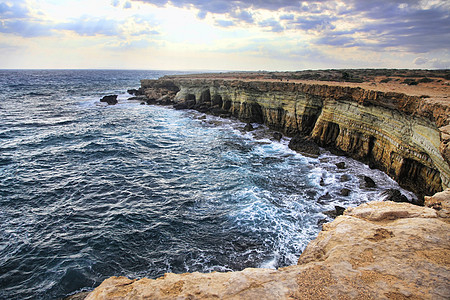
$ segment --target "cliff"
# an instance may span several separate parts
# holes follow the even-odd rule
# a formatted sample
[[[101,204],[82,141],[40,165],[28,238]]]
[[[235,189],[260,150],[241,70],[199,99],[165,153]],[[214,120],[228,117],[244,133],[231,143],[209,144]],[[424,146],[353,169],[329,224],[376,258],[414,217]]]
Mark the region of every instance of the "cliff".
[[[372,85],[329,82],[299,81],[294,82],[269,80],[258,78],[247,78],[243,75],[229,76],[169,76],[156,80],[141,80],[141,87],[149,99],[163,103],[175,103],[175,107],[184,108],[192,108],[225,116],[232,115],[244,121],[263,123],[290,136],[299,134],[309,136],[320,146],[343,153],[384,171],[397,181],[402,186],[415,192],[420,196],[433,194],[449,187],[450,183],[450,107],[448,97],[448,88],[444,88],[440,95],[430,88],[431,96],[420,95],[415,92],[409,94],[377,89]]]
[[[87,296],[86,300],[111,299],[450,299],[450,242],[449,229],[450,188],[431,198],[427,198],[426,204],[436,208],[440,207],[439,211],[426,207],[421,207],[406,203],[382,202],[371,202],[345,211],[344,215],[325,225],[316,239],[309,244],[299,259],[298,264],[276,270],[266,269],[246,269],[241,272],[168,274],[155,280],[145,278],[138,280],[132,280],[125,277],[112,277],[106,280]]]
[[[382,202],[373,201],[347,210],[332,222],[324,225],[317,238],[308,245],[295,265],[276,270],[248,268],[240,272],[167,274],[160,278],[135,280],[124,277],[111,277],[89,294],[86,299],[348,299],[450,299],[450,199],[449,178],[450,106],[448,100],[448,85],[441,87],[430,86],[425,96],[420,89],[387,85],[383,86],[370,84],[287,80],[280,77],[276,81],[257,74],[238,74],[226,74],[164,77],[158,80],[141,80],[141,92],[146,94],[149,103],[172,104],[177,108],[192,108],[222,116],[234,116],[244,121],[263,123],[290,136],[300,135],[308,137],[320,145],[366,162],[385,171],[404,186],[425,196],[425,208],[406,203]]]

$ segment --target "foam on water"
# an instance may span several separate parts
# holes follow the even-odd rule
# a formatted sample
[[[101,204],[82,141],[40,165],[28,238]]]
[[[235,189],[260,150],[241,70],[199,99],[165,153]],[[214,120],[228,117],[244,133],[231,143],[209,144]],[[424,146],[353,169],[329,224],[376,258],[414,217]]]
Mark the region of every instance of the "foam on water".
[[[58,71],[11,73],[1,71],[0,76],[0,89],[8,91],[0,96],[0,197],[0,298],[15,299],[56,299],[77,291],[91,289],[107,277],[115,275],[156,278],[167,272],[218,271],[240,270],[247,267],[275,268],[295,264],[303,248],[319,233],[321,220],[327,217],[322,213],[338,206],[354,206],[377,197],[384,189],[399,186],[384,174],[353,160],[326,153],[317,158],[305,157],[288,149],[288,137],[276,142],[272,137],[273,132],[262,125],[253,124],[256,129],[251,132],[243,131],[245,124],[236,120],[208,116],[192,111],[178,111],[165,107],[143,105],[126,100],[125,89],[137,86],[141,78],[149,77],[144,72],[98,71]],[[98,101],[103,95],[120,92],[118,105],[108,106]],[[375,179],[378,187],[369,189],[362,184],[362,174]],[[345,170],[338,169],[335,164],[342,161],[348,166]],[[349,196],[341,196],[342,187],[352,190]],[[348,181],[341,181],[342,174],[348,176]],[[155,77],[162,74],[147,72]],[[414,196],[402,190],[409,197]]]

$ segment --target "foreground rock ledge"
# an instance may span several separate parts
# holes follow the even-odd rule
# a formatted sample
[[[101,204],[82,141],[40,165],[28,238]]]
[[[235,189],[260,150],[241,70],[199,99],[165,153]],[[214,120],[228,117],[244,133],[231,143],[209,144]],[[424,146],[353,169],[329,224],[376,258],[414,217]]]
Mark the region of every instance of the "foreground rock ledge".
[[[217,273],[206,273],[167,274],[155,280],[144,278],[140,280],[131,280],[125,277],[111,277],[89,294],[86,299],[450,299],[450,224],[448,215],[439,214],[432,208],[415,206],[407,203],[381,202],[371,202],[355,208],[350,208],[345,211],[344,215],[325,225],[316,239],[309,244],[300,258],[298,264],[276,270],[249,268],[239,272]],[[450,199],[450,188],[439,195],[448,203]]]

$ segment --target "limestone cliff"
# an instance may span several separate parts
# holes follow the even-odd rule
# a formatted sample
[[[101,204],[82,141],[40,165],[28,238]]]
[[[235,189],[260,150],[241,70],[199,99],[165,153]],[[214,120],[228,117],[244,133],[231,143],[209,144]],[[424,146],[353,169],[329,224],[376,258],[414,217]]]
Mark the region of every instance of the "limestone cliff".
[[[216,76],[212,78],[196,78],[192,76],[172,76],[154,80],[141,80],[141,86],[149,98],[166,103],[168,99],[185,108],[193,108],[222,115],[230,114],[244,121],[263,123],[290,136],[301,134],[309,136],[322,147],[336,150],[383,170],[403,186],[421,195],[431,195],[450,186],[450,169],[449,165],[450,145],[450,106],[448,100],[439,101],[425,96],[409,95],[394,92],[371,90],[370,87],[346,86],[327,83],[289,82],[221,79]]]
[[[145,278],[138,280],[133,280],[122,277],[112,277],[106,280],[87,296],[87,300],[111,299],[450,299],[450,237],[448,233],[450,229],[448,214],[439,216],[433,208],[415,206],[407,203],[381,202],[371,202],[355,208],[347,209],[344,214],[331,223],[325,224],[317,238],[309,244],[301,256],[297,265],[287,267],[276,270],[266,269],[246,269],[241,272],[168,274],[155,280]],[[450,200],[450,188],[436,197],[430,204],[438,202],[448,208]]]

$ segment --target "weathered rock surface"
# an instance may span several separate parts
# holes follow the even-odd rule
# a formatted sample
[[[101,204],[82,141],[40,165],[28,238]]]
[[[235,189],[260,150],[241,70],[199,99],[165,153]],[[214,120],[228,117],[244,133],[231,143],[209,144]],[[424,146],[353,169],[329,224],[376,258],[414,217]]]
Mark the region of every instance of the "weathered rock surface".
[[[124,277],[111,277],[89,294],[86,299],[269,299],[450,299],[450,293],[450,224],[440,217],[434,209],[416,206],[406,203],[382,202],[371,202],[358,207],[348,209],[334,221],[323,225],[323,229],[315,240],[309,244],[299,259],[298,265],[291,266],[275,270],[250,268],[239,272],[168,274],[155,280],[145,278],[138,280],[131,280]],[[447,194],[442,201],[448,204],[450,200]]]
[[[445,218],[450,218],[450,188],[449,188],[444,191],[436,194],[430,197],[426,196],[425,197],[425,201],[424,205],[427,207],[430,207],[435,209],[440,217]],[[448,219],[449,221],[450,223],[450,219]]]
[[[185,107],[200,109],[205,112],[215,110],[228,113],[246,122],[255,122],[262,123],[289,136],[300,134],[308,136],[320,146],[343,153],[362,161],[387,173],[404,187],[413,191],[420,195],[432,195],[450,186],[450,104],[447,98],[436,99],[387,91],[382,91],[328,82],[320,84],[300,82],[240,80],[230,79],[224,75],[217,74],[211,77],[179,76],[164,77],[158,80],[141,80],[141,87],[150,99],[160,99],[165,96],[168,102],[172,101],[177,104],[188,103]]]
[[[318,145],[310,138],[302,135],[296,135],[290,140],[289,145],[288,145],[290,149],[306,154],[309,154],[314,156],[318,156],[320,153],[320,149]]]

